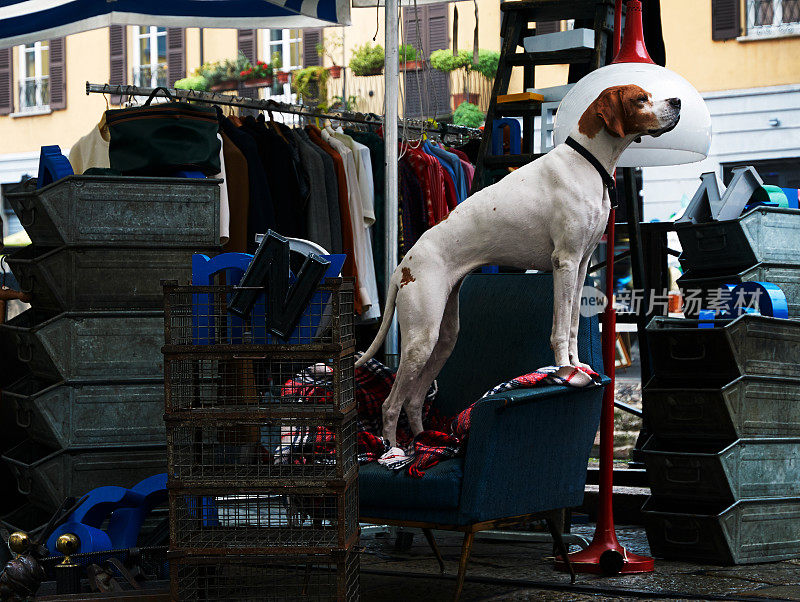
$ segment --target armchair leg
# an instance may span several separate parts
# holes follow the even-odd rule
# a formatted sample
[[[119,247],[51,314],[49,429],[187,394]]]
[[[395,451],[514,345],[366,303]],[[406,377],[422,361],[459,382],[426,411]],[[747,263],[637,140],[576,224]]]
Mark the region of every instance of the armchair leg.
[[[454,602],[458,602],[463,588],[467,566],[474,540],[474,532],[466,532],[462,544],[462,550],[460,559],[455,592],[453,597]]]
[[[442,556],[435,539],[432,530],[429,528],[423,528],[422,530],[425,537],[427,541],[434,553],[440,568],[440,573],[443,574],[445,573],[445,567]]]
[[[571,583],[575,584],[576,576],[568,554],[568,549],[563,540],[560,523],[563,515],[560,510],[556,510],[547,514],[546,520],[552,536],[557,548],[564,560],[566,564],[571,577]]]

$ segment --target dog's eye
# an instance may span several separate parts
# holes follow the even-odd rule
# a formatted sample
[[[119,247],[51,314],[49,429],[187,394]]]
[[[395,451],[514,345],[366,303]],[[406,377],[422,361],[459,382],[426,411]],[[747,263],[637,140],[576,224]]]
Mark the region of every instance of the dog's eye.
[[[642,103],[647,102],[648,98],[647,96],[640,96],[637,100]]]

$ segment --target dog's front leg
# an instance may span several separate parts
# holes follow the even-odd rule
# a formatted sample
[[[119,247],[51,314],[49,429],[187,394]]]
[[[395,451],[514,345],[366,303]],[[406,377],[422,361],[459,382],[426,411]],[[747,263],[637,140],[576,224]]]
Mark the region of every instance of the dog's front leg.
[[[578,275],[579,263],[574,254],[556,250],[552,255],[554,291],[553,325],[551,333],[551,346],[554,352],[555,364],[559,366],[569,365],[570,361],[569,354],[569,341],[576,284]]]
[[[581,262],[578,271],[573,302],[570,330],[568,347],[569,351],[569,363],[575,367],[590,368],[588,364],[580,362],[577,343],[579,326],[580,320],[581,294],[586,278],[588,267],[592,253],[588,252]]]

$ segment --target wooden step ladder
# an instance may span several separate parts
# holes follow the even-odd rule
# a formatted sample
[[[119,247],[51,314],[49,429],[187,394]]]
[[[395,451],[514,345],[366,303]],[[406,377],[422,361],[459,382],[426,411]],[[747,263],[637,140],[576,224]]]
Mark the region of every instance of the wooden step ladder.
[[[523,92],[534,88],[534,68],[539,65],[567,64],[572,65],[587,65],[590,70],[603,66],[613,30],[614,0],[521,0],[501,3],[502,20],[501,29],[501,53],[485,122],[471,193],[495,182],[508,172],[507,168],[520,167],[542,155],[534,153],[534,118],[541,114],[541,102],[535,99],[504,102],[502,96],[507,95],[513,68],[517,66],[523,66]],[[572,19],[593,21],[594,37],[594,48],[568,48],[545,52],[527,53],[522,48],[524,38],[544,32],[544,24]],[[518,117],[522,119],[521,129],[522,137],[521,154],[507,155],[491,155],[492,123],[502,117]],[[532,28],[531,23],[536,23],[537,27]]]

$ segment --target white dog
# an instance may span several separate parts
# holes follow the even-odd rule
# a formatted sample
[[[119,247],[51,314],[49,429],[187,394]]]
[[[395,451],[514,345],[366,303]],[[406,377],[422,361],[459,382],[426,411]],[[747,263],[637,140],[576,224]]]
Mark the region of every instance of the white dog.
[[[385,459],[403,454],[396,446],[396,428],[400,410],[404,407],[414,435],[422,431],[421,410],[425,394],[454,348],[459,328],[458,296],[462,279],[476,268],[491,264],[554,272],[554,312],[550,341],[557,365],[585,366],[578,358],[579,295],[586,276],[589,259],[604,232],[611,204],[607,186],[613,187],[612,173],[623,150],[641,135],[659,135],[675,127],[679,119],[680,99],[652,100],[650,94],[635,84],[606,88],[582,115],[567,144],[561,144],[542,157],[506,176],[499,182],[476,193],[456,207],[445,220],[424,233],[400,263],[391,278],[382,323],[376,338],[356,365],[361,365],[376,353],[387,332],[396,305],[401,336],[401,357],[394,384],[382,407],[383,435],[393,449],[384,454]]]

